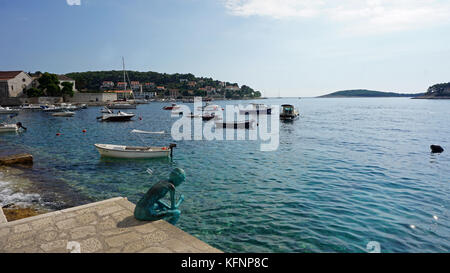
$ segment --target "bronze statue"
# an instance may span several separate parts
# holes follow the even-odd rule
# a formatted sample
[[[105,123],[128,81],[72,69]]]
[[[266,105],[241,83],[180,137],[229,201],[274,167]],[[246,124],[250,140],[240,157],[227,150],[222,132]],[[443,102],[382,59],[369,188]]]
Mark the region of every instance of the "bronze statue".
[[[173,224],[177,222],[181,213],[178,208],[185,198],[182,194],[177,202],[175,199],[175,188],[185,181],[185,171],[179,168],[175,168],[171,173],[168,181],[161,181],[152,186],[137,204],[134,211],[135,218],[142,221],[154,221],[164,219]],[[169,192],[170,194],[170,200],[171,204],[169,205],[160,200]]]

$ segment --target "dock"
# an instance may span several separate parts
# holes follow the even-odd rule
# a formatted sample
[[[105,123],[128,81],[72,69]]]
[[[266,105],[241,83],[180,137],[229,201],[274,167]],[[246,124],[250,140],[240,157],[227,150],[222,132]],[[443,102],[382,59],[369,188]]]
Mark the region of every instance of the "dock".
[[[148,222],[139,221],[134,218],[133,213],[135,205],[122,196],[102,201],[63,210],[48,213],[11,222],[7,222],[0,207],[0,253],[222,253],[221,251],[211,246],[163,220]]]

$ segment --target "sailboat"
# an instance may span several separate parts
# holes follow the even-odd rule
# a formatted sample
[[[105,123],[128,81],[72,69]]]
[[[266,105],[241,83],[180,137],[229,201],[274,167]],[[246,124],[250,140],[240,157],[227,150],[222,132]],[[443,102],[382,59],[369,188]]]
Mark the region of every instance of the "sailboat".
[[[132,113],[128,113],[119,111],[118,113],[108,112],[110,113],[105,113],[100,117],[98,117],[99,120],[104,121],[128,121],[133,117],[136,115]],[[108,106],[104,108],[108,110],[111,109],[135,109],[136,105],[135,104],[125,103],[118,103],[116,104],[108,105]],[[123,62],[123,63],[124,82],[128,82],[126,80],[126,74],[124,58],[122,58]],[[126,85],[124,85],[124,91],[128,91],[126,89]],[[133,94],[133,92],[131,89],[131,94]]]

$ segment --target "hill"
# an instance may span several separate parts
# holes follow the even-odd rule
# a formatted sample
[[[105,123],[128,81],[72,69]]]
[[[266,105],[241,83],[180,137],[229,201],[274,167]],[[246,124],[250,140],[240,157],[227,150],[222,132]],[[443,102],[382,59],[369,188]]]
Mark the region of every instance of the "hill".
[[[357,89],[355,90],[346,90],[334,92],[323,96],[320,96],[320,98],[339,98],[360,97],[417,97],[425,94],[422,93],[418,94],[403,94],[391,92],[374,91],[370,90],[362,89]]]
[[[256,98],[261,96],[261,92],[253,90],[250,86],[243,85],[239,88],[237,83],[224,82],[210,78],[202,77],[197,77],[192,74],[171,74],[154,72],[150,72],[127,71],[130,81],[138,81],[142,84],[147,83],[151,83],[155,90],[153,90],[159,92],[155,87],[160,86],[164,87],[167,93],[169,89],[176,89],[184,96],[201,96],[206,95],[206,90],[214,90],[214,94],[225,96],[228,98]],[[110,81],[115,83],[123,81],[123,71],[116,71],[99,71],[77,72],[64,74],[76,81],[76,88],[81,91],[101,92],[103,82]]]
[[[446,83],[436,84],[428,88],[427,93],[426,93],[422,96],[416,97],[419,99],[450,99],[450,82]]]

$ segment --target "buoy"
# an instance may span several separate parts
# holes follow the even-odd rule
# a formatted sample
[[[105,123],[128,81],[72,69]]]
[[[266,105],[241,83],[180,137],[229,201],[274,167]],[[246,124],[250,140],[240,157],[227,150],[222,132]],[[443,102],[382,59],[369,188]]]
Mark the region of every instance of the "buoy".
[[[139,120],[142,120],[142,117],[139,117]]]
[[[86,130],[84,129],[81,131],[84,133],[86,133]]]
[[[60,136],[62,134],[58,133],[57,132],[56,136]]]

